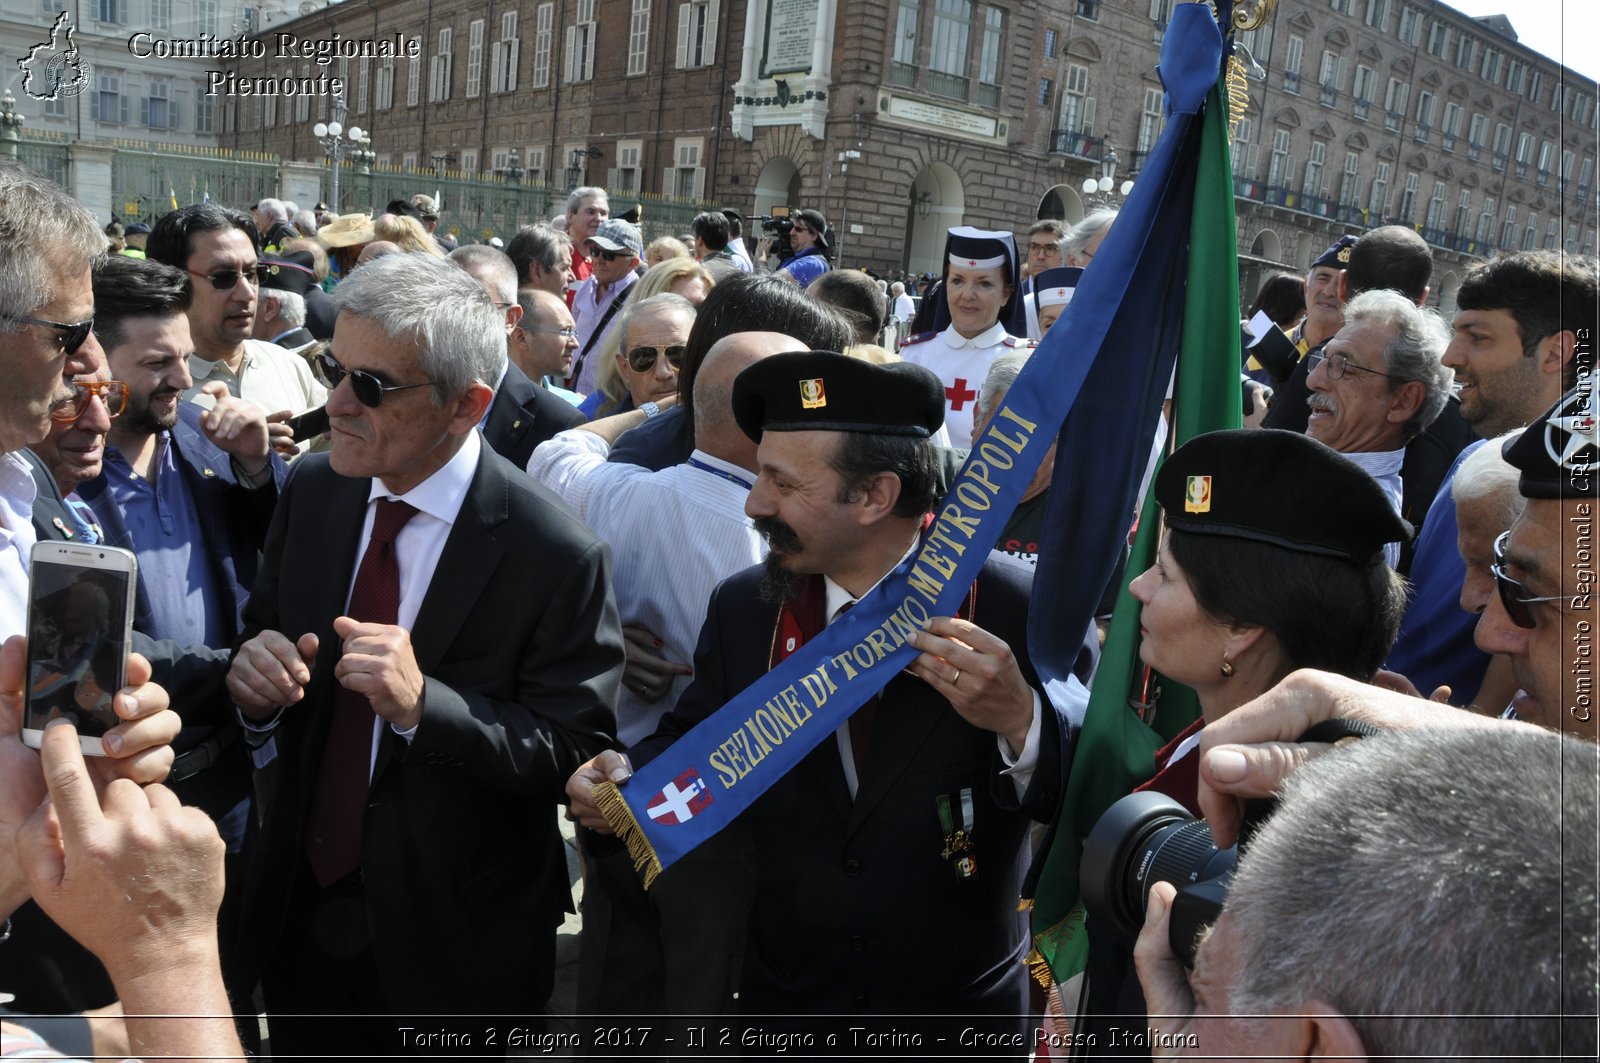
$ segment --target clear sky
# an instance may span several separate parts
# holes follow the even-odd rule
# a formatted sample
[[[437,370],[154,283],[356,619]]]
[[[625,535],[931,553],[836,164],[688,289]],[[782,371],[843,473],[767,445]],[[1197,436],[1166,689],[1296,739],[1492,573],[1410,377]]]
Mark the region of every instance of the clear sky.
[[[1494,14],[1505,14],[1518,34],[1519,42],[1559,62],[1591,79],[1600,76],[1600,3],[1595,0],[1444,0],[1448,5],[1470,16],[1477,17]]]

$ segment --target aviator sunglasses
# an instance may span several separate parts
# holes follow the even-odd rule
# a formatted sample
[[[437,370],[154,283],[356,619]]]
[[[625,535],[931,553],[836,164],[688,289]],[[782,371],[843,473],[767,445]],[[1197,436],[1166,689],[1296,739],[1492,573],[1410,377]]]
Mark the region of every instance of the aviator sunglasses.
[[[268,267],[260,262],[244,270],[232,269],[221,269],[206,273],[186,269],[185,272],[192,276],[208,282],[215,291],[228,291],[234,288],[242,276],[251,287],[259,287],[262,277],[266,274]]]
[[[1505,552],[1511,531],[1506,531],[1497,538],[1493,546],[1494,562],[1491,566],[1491,572],[1495,579],[1500,601],[1513,624],[1523,629],[1532,629],[1537,626],[1535,617],[1529,606],[1538,603],[1560,602],[1564,603],[1575,602],[1583,596],[1532,596],[1525,585],[1507,574]]]
[[[62,342],[64,354],[70,355],[76,352],[86,341],[92,330],[94,322],[93,317],[76,323],[65,323],[24,315],[0,315],[6,320],[51,328],[62,333]]]
[[[651,371],[655,366],[659,355],[664,354],[670,367],[676,372],[680,370],[687,352],[686,345],[642,345],[631,348],[626,355],[629,366],[634,372],[643,373]]]

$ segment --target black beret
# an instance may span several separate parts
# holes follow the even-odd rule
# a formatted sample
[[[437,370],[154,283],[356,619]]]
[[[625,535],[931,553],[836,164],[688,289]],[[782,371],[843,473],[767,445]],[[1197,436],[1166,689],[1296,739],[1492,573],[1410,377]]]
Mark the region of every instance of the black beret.
[[[137,221],[127,225],[125,231],[126,235],[150,234],[152,230],[150,225],[143,222]]]
[[[1273,544],[1296,552],[1344,558],[1362,565],[1381,561],[1384,544],[1411,539],[1412,527],[1396,513],[1387,495],[1372,476],[1336,451],[1300,433],[1265,428],[1210,432],[1191,439],[1166,460],[1156,477],[1155,492],[1170,527],[1189,532],[1220,535]]]
[[[264,257],[260,260],[261,270],[261,287],[293,292],[303,296],[315,282],[314,259],[310,253],[295,251]]]
[[[1358,240],[1356,235],[1347,234],[1341,237],[1311,263],[1309,269],[1315,269],[1321,267],[1331,267],[1337,269],[1343,269],[1348,267],[1352,249]]]
[[[1600,458],[1593,393],[1575,388],[1526,429],[1503,445],[1502,457],[1520,472],[1519,490],[1524,497],[1532,499],[1554,499],[1596,495],[1596,476],[1600,471]]]
[[[737,424],[750,439],[759,442],[764,431],[856,431],[929,438],[942,426],[945,416],[945,392],[938,378],[926,368],[903,362],[880,365],[828,351],[801,351],[778,354],[759,360],[741,372],[734,382],[732,404]]]
[[[407,216],[418,220],[422,218],[421,212],[410,202],[404,199],[395,199],[388,203],[385,212],[399,216]]]

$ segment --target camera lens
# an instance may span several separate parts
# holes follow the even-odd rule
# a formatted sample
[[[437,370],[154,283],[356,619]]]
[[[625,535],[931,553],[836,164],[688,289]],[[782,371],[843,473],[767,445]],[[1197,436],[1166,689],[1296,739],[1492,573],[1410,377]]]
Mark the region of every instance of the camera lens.
[[[1216,849],[1206,821],[1194,818],[1178,801],[1157,792],[1131,793],[1117,802],[1098,821],[1086,840],[1080,870],[1080,890],[1087,913],[1099,924],[1123,937],[1134,938],[1142,925],[1150,886],[1161,880],[1182,888],[1217,877],[1233,867],[1236,851]]]

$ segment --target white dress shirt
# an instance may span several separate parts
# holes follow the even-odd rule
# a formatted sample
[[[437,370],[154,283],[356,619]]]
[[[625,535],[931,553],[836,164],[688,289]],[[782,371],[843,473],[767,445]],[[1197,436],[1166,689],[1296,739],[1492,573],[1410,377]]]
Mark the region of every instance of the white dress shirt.
[[[609,445],[593,433],[572,428],[537,446],[528,465],[529,474],[562,497],[592,531],[611,546],[616,566],[614,589],[622,622],[649,630],[664,642],[656,654],[665,659],[691,663],[714,587],[724,579],[763,560],[768,550],[743,510],[755,474],[700,450],[693,451],[689,462],[654,472],[632,464],[606,461]],[[662,714],[671,709],[692,677],[679,676],[661,700],[650,704],[623,686],[617,705],[618,738],[629,746],[653,732]]]
[[[29,464],[20,454],[14,452],[0,455],[0,642],[16,634],[26,634],[29,590],[29,563],[36,536],[32,521],[32,511],[37,489]]]
[[[924,340],[904,345],[899,353],[905,361],[924,366],[936,375],[946,390],[946,426],[952,445],[969,448],[978,393],[995,358],[1004,353],[1028,350],[1029,342],[1009,336],[1001,324],[997,323],[987,330],[970,339],[961,336],[952,326]]]

